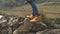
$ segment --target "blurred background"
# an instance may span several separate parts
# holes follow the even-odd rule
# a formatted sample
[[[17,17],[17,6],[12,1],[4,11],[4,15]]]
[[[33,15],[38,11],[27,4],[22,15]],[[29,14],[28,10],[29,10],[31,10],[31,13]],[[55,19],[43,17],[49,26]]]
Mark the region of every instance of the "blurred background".
[[[23,3],[26,1],[24,0],[0,0],[0,14],[15,15],[16,16],[25,16],[27,14],[31,14],[31,12],[32,10],[30,5],[28,4]],[[60,19],[60,0],[36,0],[37,6],[40,12],[43,13],[44,16],[49,19],[51,18],[57,20],[55,19],[59,19],[59,21],[60,21],[59,17]]]
[[[0,9],[7,9],[17,7],[24,6],[25,5],[24,1],[25,3],[25,0],[0,0]],[[53,6],[60,5],[60,0],[37,0],[35,1],[39,4],[46,5],[50,6],[48,5]]]

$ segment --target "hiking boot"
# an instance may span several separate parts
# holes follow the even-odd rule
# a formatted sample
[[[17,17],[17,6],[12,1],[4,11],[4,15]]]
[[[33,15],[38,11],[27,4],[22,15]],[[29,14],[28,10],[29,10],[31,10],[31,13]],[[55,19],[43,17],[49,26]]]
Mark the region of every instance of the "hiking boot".
[[[29,21],[33,22],[37,22],[40,21],[40,17],[39,16],[35,16],[32,20]]]
[[[35,17],[32,15],[29,15],[25,17],[32,19]]]

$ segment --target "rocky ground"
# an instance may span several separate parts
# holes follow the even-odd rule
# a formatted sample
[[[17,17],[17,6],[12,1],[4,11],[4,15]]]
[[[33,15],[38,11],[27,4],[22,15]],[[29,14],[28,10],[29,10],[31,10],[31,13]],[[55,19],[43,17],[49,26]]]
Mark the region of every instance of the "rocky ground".
[[[49,23],[45,23],[41,21],[37,22],[38,23],[33,23],[29,21],[31,20],[25,17],[21,17],[9,16],[2,16],[4,17],[0,18],[0,34],[60,34],[60,24],[55,24]]]

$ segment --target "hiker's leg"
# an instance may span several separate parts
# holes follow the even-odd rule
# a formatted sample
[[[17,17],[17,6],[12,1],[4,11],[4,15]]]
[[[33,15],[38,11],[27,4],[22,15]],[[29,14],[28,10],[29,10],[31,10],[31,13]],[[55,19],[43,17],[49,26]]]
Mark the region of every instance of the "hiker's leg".
[[[30,1],[29,3],[32,7],[32,11],[33,9],[32,14],[35,15],[39,16],[40,14],[37,8],[35,1]]]
[[[32,13],[34,17],[31,21],[30,19],[31,22],[36,22],[41,20],[40,17],[41,19],[40,14],[38,8],[37,10],[36,2],[32,0],[28,3],[31,5],[33,11],[32,12]]]

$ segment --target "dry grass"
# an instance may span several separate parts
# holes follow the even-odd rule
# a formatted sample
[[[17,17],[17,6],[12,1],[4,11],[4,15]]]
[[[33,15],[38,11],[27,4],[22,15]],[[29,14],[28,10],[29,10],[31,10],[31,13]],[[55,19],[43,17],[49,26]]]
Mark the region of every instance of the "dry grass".
[[[41,14],[42,14],[48,18],[60,18],[60,6],[41,6],[39,3],[38,8],[40,12],[41,10]],[[27,14],[31,14],[32,9],[31,9],[30,5],[27,5],[23,6],[11,9],[7,10],[0,10],[0,12],[5,13],[9,15],[13,15],[20,16],[25,16]]]

